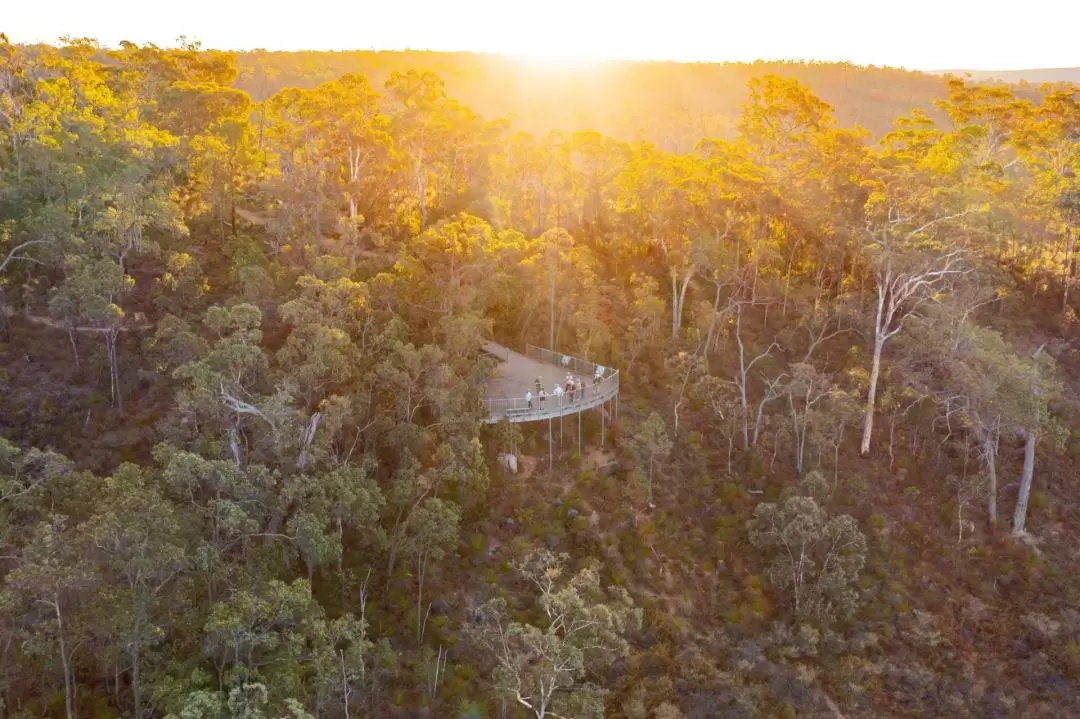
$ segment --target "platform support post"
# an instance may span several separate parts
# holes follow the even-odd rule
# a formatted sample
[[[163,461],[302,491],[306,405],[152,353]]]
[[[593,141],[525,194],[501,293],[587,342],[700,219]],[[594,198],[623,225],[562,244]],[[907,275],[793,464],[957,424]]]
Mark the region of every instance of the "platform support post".
[[[552,440],[552,418],[549,417],[549,434],[548,438],[549,442],[549,462],[548,466],[549,470],[549,474],[553,474],[553,463]]]
[[[582,418],[583,412],[577,412],[578,424],[578,445],[579,457],[581,454],[582,449],[581,438],[581,430]]]
[[[599,408],[601,416],[601,448],[605,447],[604,446],[604,423],[605,405],[606,403],[602,402]]]
[[[564,441],[564,415],[560,415],[560,446],[562,450]]]

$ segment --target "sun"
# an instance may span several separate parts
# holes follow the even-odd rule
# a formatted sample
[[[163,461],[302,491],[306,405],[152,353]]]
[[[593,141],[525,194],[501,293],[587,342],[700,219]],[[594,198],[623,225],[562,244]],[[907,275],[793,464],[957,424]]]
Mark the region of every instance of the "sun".
[[[560,52],[543,51],[539,52],[526,52],[520,55],[523,62],[529,66],[542,69],[578,69],[595,63],[598,59],[586,55],[569,52]]]
[[[525,65],[531,68],[546,70],[562,70],[579,69],[599,63],[603,59],[596,52],[599,48],[578,42],[574,38],[556,34],[540,33],[534,42],[526,42],[510,49],[509,54],[515,56]]]

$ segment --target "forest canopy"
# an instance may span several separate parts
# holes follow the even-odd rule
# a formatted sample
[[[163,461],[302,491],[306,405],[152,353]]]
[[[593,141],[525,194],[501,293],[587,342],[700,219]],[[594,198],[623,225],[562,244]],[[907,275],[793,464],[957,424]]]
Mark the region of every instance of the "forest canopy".
[[[378,86],[394,73],[432,71],[444,80],[449,94],[485,117],[512,117],[515,127],[537,134],[594,130],[626,141],[645,139],[670,152],[689,152],[701,137],[721,136],[732,140],[750,79],[772,73],[794,78],[836,107],[837,119],[844,126],[863,125],[877,137],[889,130],[894,119],[919,107],[938,116],[934,102],[947,96],[947,79],[919,72],[836,63],[773,62],[741,63],[693,63],[606,61],[567,67],[544,66],[521,59],[463,53],[370,51],[366,52],[273,52],[258,50],[236,54],[238,77],[235,86],[260,101],[285,86],[310,88],[350,73],[361,74]]]
[[[17,45],[0,34],[0,714],[16,717],[444,717],[1055,716],[1080,714],[1079,538],[1077,245],[1080,219],[1080,88],[1064,83],[1018,88],[885,69],[823,64],[692,65],[625,63],[543,76],[503,58],[429,53],[239,53],[74,39],[59,47]],[[483,401],[497,362],[481,350],[489,340],[519,349],[534,344],[620,370],[620,405],[548,422],[494,423]]]

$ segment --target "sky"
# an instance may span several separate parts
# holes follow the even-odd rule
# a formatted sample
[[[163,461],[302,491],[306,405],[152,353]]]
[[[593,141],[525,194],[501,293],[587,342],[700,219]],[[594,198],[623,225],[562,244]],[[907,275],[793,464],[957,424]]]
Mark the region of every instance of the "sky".
[[[53,0],[43,6],[12,0],[1,0],[0,29],[14,42],[54,41],[63,36],[91,37],[110,47],[122,40],[170,46],[183,34],[208,48],[288,50],[413,49],[454,50],[523,55],[556,65],[599,58],[692,61],[740,61],[790,59],[851,62],[917,69],[969,69],[1002,70],[1080,66],[1080,45],[1075,38],[1080,19],[1080,0],[906,0],[886,3],[863,0],[535,0],[193,0],[166,3],[143,0]]]

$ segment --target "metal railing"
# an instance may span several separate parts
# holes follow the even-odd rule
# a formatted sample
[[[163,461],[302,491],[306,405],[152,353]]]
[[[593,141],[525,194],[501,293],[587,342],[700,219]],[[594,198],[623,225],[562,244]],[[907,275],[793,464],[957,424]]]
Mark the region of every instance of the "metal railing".
[[[587,376],[592,379],[599,364],[561,353],[557,353],[550,350],[527,344],[526,356],[542,363],[562,367],[573,374]],[[605,377],[614,370],[605,366]]]
[[[607,366],[600,382],[593,383],[598,364],[528,344],[526,356],[539,362],[566,369],[583,380],[582,390],[576,392],[572,402],[569,394],[558,396],[548,393],[541,404],[539,397],[534,394],[531,409],[528,401],[523,397],[484,399],[490,423],[498,422],[505,417],[512,421],[532,421],[575,413],[600,405],[617,395],[619,387],[619,372]]]

